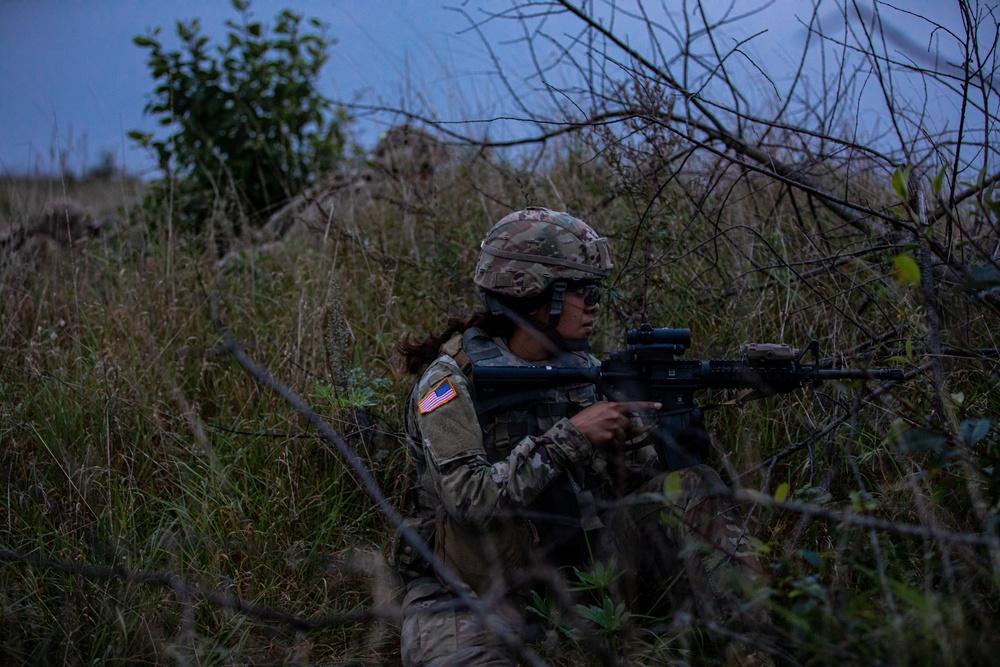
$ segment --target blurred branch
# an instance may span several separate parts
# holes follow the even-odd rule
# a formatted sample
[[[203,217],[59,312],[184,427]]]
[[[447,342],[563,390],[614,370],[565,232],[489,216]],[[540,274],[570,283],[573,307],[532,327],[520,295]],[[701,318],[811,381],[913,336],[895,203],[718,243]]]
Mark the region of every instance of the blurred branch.
[[[401,619],[397,609],[376,607],[310,618],[306,618],[278,610],[206,587],[188,583],[170,571],[150,572],[132,570],[123,566],[101,566],[42,557],[34,554],[21,554],[12,550],[0,548],[0,561],[67,573],[93,580],[120,580],[126,583],[152,586],[170,589],[181,602],[188,603],[192,600],[201,600],[221,608],[229,609],[257,620],[284,625],[293,630],[308,631],[341,626],[367,620],[379,620],[396,624]]]
[[[861,398],[850,408],[837,418],[799,443],[794,444],[740,474],[741,478],[767,467],[769,476],[777,462],[807,448],[826,437],[844,423],[858,414],[864,407],[892,390],[899,383],[893,382],[886,382]],[[910,380],[932,368],[934,362],[926,362],[913,369],[906,371],[903,382]]]
[[[994,535],[956,532],[947,530],[928,524],[920,525],[888,520],[861,513],[851,509],[840,509],[827,506],[791,501],[780,501],[768,495],[757,492],[739,489],[733,492],[733,497],[737,500],[812,518],[820,518],[834,522],[857,527],[873,529],[885,532],[960,545],[988,547],[992,551],[1000,550],[1000,538]]]
[[[513,636],[496,619],[488,604],[471,594],[463,582],[443,563],[437,558],[428,546],[408,524],[391,503],[363,462],[344,440],[329,427],[324,420],[293,391],[272,375],[257,365],[243,350],[226,324],[219,318],[219,294],[217,289],[210,295],[211,319],[216,329],[223,337],[225,348],[250,377],[273,391],[309,422],[319,433],[325,442],[334,449],[351,469],[366,492],[393,527],[401,533],[412,547],[429,563],[442,582],[449,587],[461,605],[470,610],[506,645],[530,664],[539,667],[547,665],[518,637]]]

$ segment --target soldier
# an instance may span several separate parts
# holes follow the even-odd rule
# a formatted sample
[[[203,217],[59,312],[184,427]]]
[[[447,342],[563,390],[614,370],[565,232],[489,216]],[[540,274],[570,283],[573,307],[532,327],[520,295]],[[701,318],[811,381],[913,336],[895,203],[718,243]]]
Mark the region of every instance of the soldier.
[[[38,220],[34,228],[29,233],[33,235],[50,237],[63,246],[72,246],[99,234],[101,230],[101,224],[76,200],[66,197],[57,197],[48,204],[44,213]]]
[[[451,157],[451,150],[436,137],[430,133],[408,124],[390,127],[381,137],[372,152],[372,164],[385,174],[406,180],[428,181],[436,170],[448,162]]]
[[[528,589],[539,584],[538,576],[569,565],[585,569],[597,560],[624,572],[618,594],[635,607],[664,603],[740,631],[752,626],[738,611],[744,596],[740,581],[757,568],[746,547],[740,520],[717,473],[705,464],[679,471],[680,491],[668,502],[645,499],[645,492],[663,492],[667,471],[657,470],[653,450],[635,413],[656,410],[660,404],[601,402],[592,384],[548,389],[542,401],[512,395],[500,405],[476,402],[470,381],[479,365],[522,366],[529,365],[578,366],[598,363],[588,352],[600,300],[600,284],[612,268],[608,243],[584,222],[565,213],[531,207],[504,217],[485,236],[474,279],[486,308],[462,320],[453,317],[442,334],[417,341],[405,336],[399,346],[406,371],[421,374],[408,400],[405,424],[415,511],[408,521],[441,561],[460,577],[472,594],[495,602],[493,620],[503,624],[512,636],[531,641],[525,610]],[[400,640],[403,665],[511,665],[517,656],[469,611],[455,604],[456,598],[407,543],[397,539],[394,564],[407,583]],[[695,427],[677,439],[686,446],[703,447],[709,435]]]

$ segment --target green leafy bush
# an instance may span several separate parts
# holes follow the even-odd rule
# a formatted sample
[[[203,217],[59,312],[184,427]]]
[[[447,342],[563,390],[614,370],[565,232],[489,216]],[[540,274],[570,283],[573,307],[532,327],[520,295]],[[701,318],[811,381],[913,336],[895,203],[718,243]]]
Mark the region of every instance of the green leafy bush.
[[[343,129],[349,120],[345,112],[320,94],[316,87],[333,41],[325,35],[325,25],[313,18],[304,29],[302,17],[286,9],[278,14],[270,34],[264,25],[252,19],[248,0],[232,0],[233,7],[241,14],[241,21],[226,21],[228,33],[223,44],[211,47],[197,19],[177,23],[176,30],[182,46],[169,51],[158,38],[160,28],[133,41],[150,53],[146,64],[157,84],[144,111],[171,131],[165,139],[151,133],[131,132],[129,136],[154,152],[166,176],[150,194],[159,201],[170,199],[172,212],[178,213],[182,230],[200,232],[213,212],[224,211],[232,224],[260,224],[271,210],[302,190],[316,175],[335,166],[342,157],[345,140]]]

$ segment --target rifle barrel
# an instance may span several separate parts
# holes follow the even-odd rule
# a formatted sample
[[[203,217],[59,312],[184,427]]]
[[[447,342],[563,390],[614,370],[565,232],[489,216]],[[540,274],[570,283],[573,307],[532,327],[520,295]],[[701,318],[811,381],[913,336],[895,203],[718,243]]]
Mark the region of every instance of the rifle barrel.
[[[473,375],[476,382],[498,389],[505,388],[523,389],[529,386],[537,386],[552,387],[573,384],[594,384],[601,380],[601,368],[597,366],[589,367],[571,368],[547,366],[498,366],[478,365],[474,367]]]
[[[734,360],[715,360],[711,362],[691,363],[688,378],[704,387],[728,388],[753,387],[774,382],[777,386],[789,385],[786,390],[799,383],[844,379],[870,379],[886,381],[900,381],[904,379],[903,369],[805,369],[797,371],[793,368],[769,368],[753,366]],[[598,366],[572,368],[549,366],[499,366],[477,365],[474,371],[475,383],[493,390],[520,390],[529,387],[551,387],[575,384],[599,384],[604,380],[613,382],[621,376],[627,378],[629,373],[605,372]]]
[[[848,379],[871,379],[887,381],[901,381],[905,379],[905,375],[903,369],[820,369],[815,372],[816,379],[821,380]]]

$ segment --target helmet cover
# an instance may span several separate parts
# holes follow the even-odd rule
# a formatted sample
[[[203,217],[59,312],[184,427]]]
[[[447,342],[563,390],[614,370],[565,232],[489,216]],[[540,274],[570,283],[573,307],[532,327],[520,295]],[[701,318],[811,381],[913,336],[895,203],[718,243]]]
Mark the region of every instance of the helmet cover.
[[[612,266],[607,239],[600,236],[585,222],[566,213],[542,208],[529,208],[506,215],[491,228],[482,242],[481,251],[474,278],[475,283],[484,290],[517,298],[541,295],[555,282],[598,281],[609,275]]]

